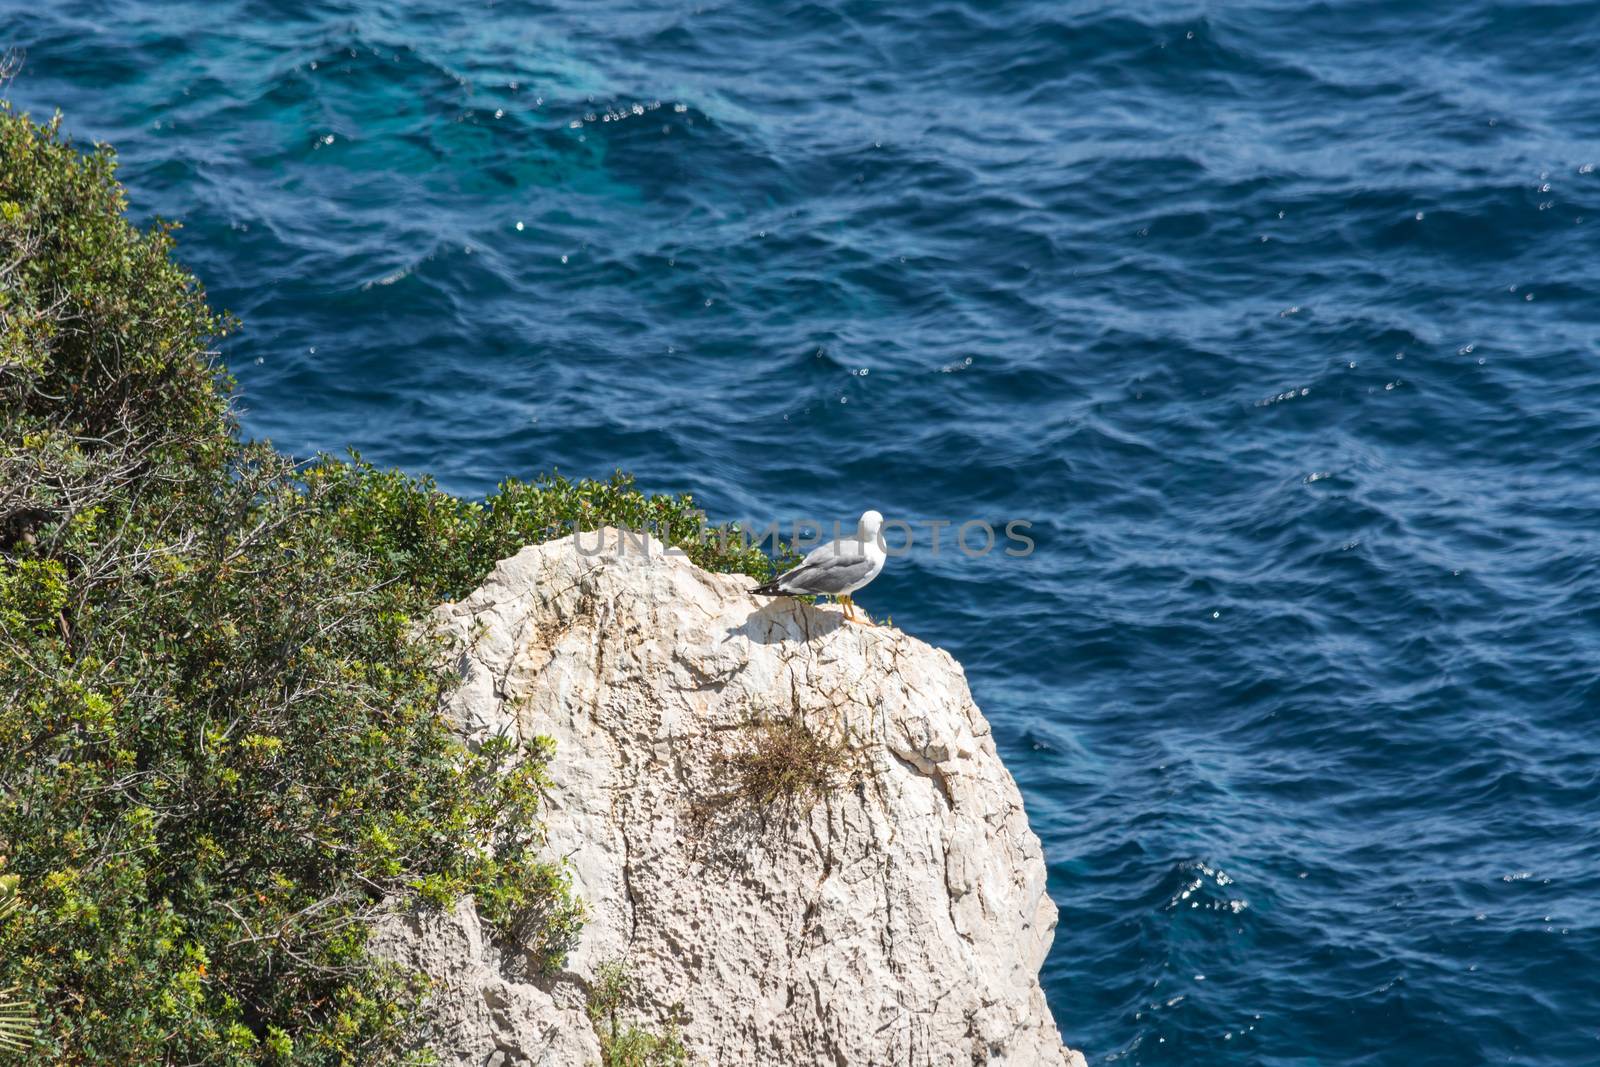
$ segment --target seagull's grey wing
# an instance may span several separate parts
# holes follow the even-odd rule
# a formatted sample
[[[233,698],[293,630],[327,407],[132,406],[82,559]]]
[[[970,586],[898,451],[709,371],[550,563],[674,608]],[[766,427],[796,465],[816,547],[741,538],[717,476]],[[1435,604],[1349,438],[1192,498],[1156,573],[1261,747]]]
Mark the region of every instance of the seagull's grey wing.
[[[773,584],[783,592],[805,595],[834,595],[851,589],[872,571],[872,561],[862,553],[834,552],[831,545],[825,545],[809,554],[801,565],[782,575]]]
[[[797,570],[803,567],[814,565],[827,559],[836,559],[842,557],[857,557],[863,554],[860,542],[853,538],[842,538],[821,544],[807,553]]]

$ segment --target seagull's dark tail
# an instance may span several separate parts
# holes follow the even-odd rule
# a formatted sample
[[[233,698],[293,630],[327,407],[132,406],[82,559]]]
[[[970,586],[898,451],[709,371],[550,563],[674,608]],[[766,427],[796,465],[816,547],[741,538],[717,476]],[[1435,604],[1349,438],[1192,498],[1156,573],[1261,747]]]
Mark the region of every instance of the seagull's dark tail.
[[[780,588],[780,579],[775,579],[755,588],[754,593],[761,595],[766,595],[770,596],[783,595],[790,595]]]

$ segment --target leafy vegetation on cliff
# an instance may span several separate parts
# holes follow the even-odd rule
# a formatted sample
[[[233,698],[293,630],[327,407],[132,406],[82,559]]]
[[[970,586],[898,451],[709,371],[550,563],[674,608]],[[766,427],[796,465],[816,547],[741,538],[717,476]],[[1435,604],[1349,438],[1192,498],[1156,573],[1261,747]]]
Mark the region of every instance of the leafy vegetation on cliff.
[[[660,1034],[625,1019],[624,1010],[634,988],[634,979],[625,961],[619,959],[599,963],[590,988],[586,1009],[599,1041],[601,1052],[601,1067],[686,1067],[689,1061],[688,1053],[679,1036],[677,1021],[670,1021]]]
[[[551,746],[463,748],[438,713],[451,678],[417,623],[437,601],[467,593],[502,555],[569,529],[624,522],[681,542],[699,529],[691,500],[643,495],[627,480],[510,482],[486,502],[461,501],[426,480],[324,457],[307,466],[239,437],[212,344],[234,328],[172,257],[173,227],[132,228],[109,149],[78,153],[58,132],[0,106],[0,869],[18,902],[0,914],[0,990],[13,986],[29,1061],[71,1063],[400,1063],[413,1045],[419,983],[366,953],[366,925],[386,900],[433,907],[470,892],[493,927],[559,960],[582,921],[562,868],[540,859],[539,805]],[[690,551],[703,566],[767,576],[771,565],[758,549],[694,540]]]

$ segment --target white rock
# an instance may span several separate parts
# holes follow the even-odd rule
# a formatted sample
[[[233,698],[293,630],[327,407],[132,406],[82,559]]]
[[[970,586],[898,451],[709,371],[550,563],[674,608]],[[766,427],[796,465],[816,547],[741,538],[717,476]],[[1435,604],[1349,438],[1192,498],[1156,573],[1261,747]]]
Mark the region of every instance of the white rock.
[[[433,978],[439,991],[430,1003],[428,1044],[439,1051],[442,1063],[494,1067],[534,1064],[586,1065],[599,1063],[601,1047],[582,1009],[582,995],[568,989],[564,1007],[551,992],[507,976],[508,965],[482,935],[476,911],[470,899],[463,899],[451,912],[389,917],[382,922],[371,940],[373,949]]]
[[[895,630],[841,625],[838,610],[754,597],[750,578],[705,573],[682,556],[611,532],[533,546],[502,562],[479,590],[436,616],[459,645],[463,681],[450,710],[470,741],[501,732],[555,738],[554,786],[545,808],[550,854],[568,856],[591,917],[563,972],[535,983],[513,977],[479,931],[470,901],[448,914],[388,921],[377,938],[396,957],[441,979],[431,1043],[446,1065],[598,1064],[598,1042],[584,1011],[587,984],[602,961],[625,959],[636,981],[630,1017],[655,1029],[676,1012],[692,1062],[719,1065],[1084,1065],[1081,1055],[1063,1047],[1037,978],[1057,924],[1039,845],[959,667],[949,655]],[[718,756],[749,744],[752,719],[793,714],[849,728],[860,773],[803,812],[789,816],[734,799],[707,823],[705,801],[730,792],[730,771]]]

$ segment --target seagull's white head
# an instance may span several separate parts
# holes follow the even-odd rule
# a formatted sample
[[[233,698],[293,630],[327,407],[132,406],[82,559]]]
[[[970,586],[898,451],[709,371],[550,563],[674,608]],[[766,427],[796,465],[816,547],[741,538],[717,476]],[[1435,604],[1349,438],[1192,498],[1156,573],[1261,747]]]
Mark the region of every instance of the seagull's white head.
[[[862,542],[877,541],[883,524],[883,516],[877,510],[869,510],[861,516],[858,527],[858,539]]]

